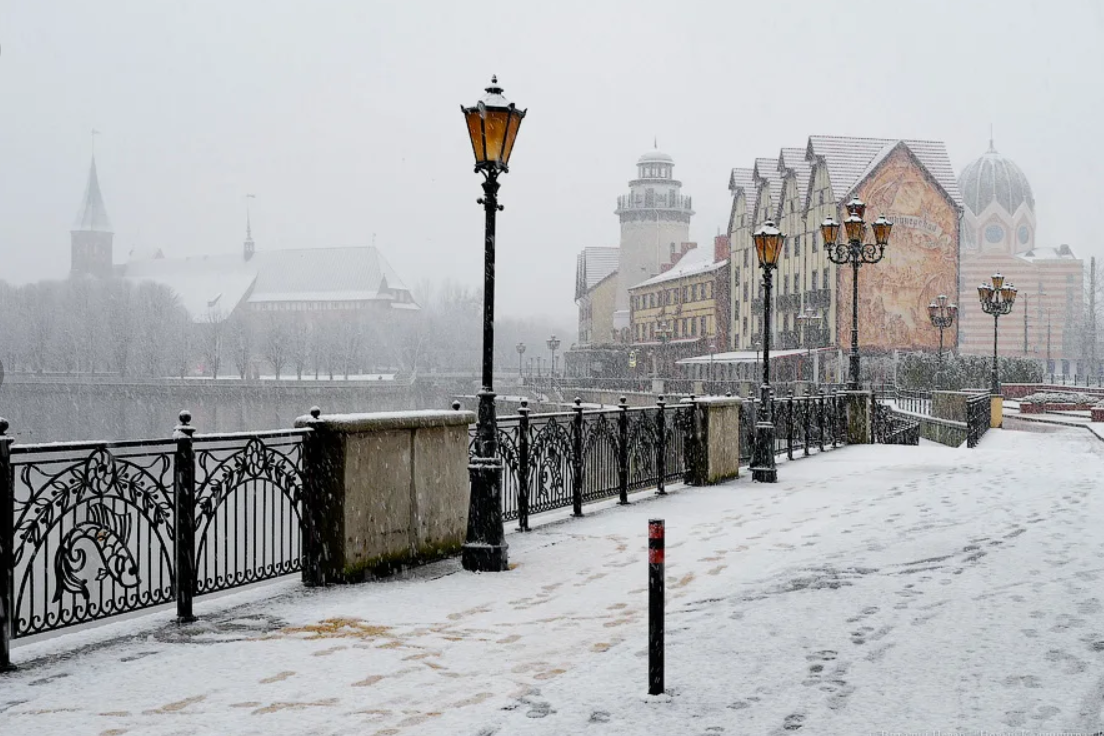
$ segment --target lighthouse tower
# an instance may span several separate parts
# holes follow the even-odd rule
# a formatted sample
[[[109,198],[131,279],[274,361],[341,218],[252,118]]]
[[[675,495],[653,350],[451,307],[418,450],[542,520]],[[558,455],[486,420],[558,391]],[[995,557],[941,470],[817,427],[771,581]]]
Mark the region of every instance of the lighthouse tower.
[[[681,244],[689,241],[689,226],[692,215],[691,197],[681,195],[681,182],[673,178],[674,160],[667,154],[654,149],[641,156],[637,163],[637,177],[629,182],[630,192],[619,197],[616,211],[621,223],[618,283],[613,326],[619,330],[629,327],[629,288],[660,273],[662,264],[671,262],[671,257],[681,249]]]

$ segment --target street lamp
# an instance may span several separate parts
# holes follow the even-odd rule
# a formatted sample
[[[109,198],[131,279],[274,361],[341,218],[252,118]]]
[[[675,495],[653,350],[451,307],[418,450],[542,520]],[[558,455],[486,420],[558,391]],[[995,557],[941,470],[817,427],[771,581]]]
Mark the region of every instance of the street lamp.
[[[893,224],[882,215],[871,225],[875,238],[875,244],[863,243],[866,227],[863,217],[867,205],[854,196],[845,206],[849,215],[843,223],[847,243],[837,243],[840,225],[830,216],[823,221],[821,230],[828,259],[838,265],[851,264],[853,273],[852,286],[852,321],[849,390],[860,390],[860,369],[858,343],[858,279],[859,269],[862,264],[875,264],[882,260]]]
[[[656,376],[658,379],[660,366],[666,356],[666,346],[672,335],[672,329],[667,321],[663,320],[657,327],[656,332],[656,336],[660,343],[660,347],[656,369]]]
[[[782,247],[784,236],[771,220],[767,220],[753,235],[757,258],[763,273],[763,325],[762,334],[763,356],[763,381],[761,386],[760,401],[751,466],[753,481],[766,482],[777,482],[777,475],[774,454],[774,427],[772,419],[772,407],[770,381],[771,301],[772,271],[776,266]]]
[[[461,107],[475,158],[475,172],[484,175],[483,188],[484,196],[477,201],[485,211],[483,335],[482,354],[482,387],[479,393],[475,454],[469,465],[470,487],[469,515],[465,542],[462,547],[462,567],[472,571],[503,571],[508,569],[508,546],[504,539],[501,496],[502,462],[497,456],[498,444],[493,385],[495,255],[495,222],[497,212],[502,208],[497,201],[499,173],[506,173],[520,124],[526,113],[505,98],[496,77],[492,77],[491,85],[485,89],[486,95],[473,107]]]
[[[1000,395],[1000,390],[997,347],[998,343],[998,326],[999,316],[1010,314],[1016,298],[1017,290],[1010,283],[1006,284],[1003,276],[998,272],[991,277],[991,285],[983,283],[978,286],[979,299],[984,312],[994,317],[993,363],[991,377],[991,395],[996,396]]]
[[[808,307],[800,314],[795,319],[802,323],[801,337],[807,350],[807,354],[806,359],[809,364],[814,377],[814,384],[818,386],[819,380],[819,371],[815,370],[811,360],[811,347],[805,333],[805,327],[815,321],[819,322],[821,318],[812,307]]]
[[[932,301],[928,307],[929,318],[931,322],[939,331],[939,346],[936,383],[939,387],[943,368],[944,330],[952,326],[957,316],[958,307],[955,303],[947,304],[947,295],[940,294],[937,299]]]
[[[526,351],[526,347],[524,343],[520,342],[516,346],[516,350],[519,356],[519,377],[522,377],[523,356]]]
[[[555,354],[561,343],[561,341],[553,334],[546,342],[547,345],[551,352],[549,377],[550,375],[550,381],[554,379],[555,371]]]

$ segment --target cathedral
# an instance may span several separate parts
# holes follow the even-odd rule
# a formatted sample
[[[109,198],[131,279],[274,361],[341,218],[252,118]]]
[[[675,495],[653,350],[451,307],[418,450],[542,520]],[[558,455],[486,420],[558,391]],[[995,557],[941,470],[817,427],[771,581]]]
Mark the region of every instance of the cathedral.
[[[961,228],[959,338],[959,351],[966,354],[991,355],[993,346],[993,318],[982,312],[977,303],[977,286],[998,272],[1019,289],[1013,314],[999,319],[998,352],[1004,356],[1028,357],[1049,364],[1048,372],[1063,375],[1078,373],[1076,362],[1082,358],[1077,326],[1083,313],[1083,263],[1067,245],[1047,247],[1036,244],[1035,198],[1025,173],[1010,159],[1000,154],[991,140],[987,152],[964,168],[958,181],[964,204]]]
[[[374,246],[305,248],[268,251],[257,250],[247,217],[246,236],[241,251],[174,258],[166,257],[160,249],[147,253],[130,252],[127,262],[115,263],[113,249],[113,229],[106,210],[93,157],[82,202],[71,231],[71,276],[116,277],[135,282],[151,281],[171,288],[195,323],[219,323],[237,314],[282,313],[333,315],[404,311],[416,311],[420,309],[409,289]]]

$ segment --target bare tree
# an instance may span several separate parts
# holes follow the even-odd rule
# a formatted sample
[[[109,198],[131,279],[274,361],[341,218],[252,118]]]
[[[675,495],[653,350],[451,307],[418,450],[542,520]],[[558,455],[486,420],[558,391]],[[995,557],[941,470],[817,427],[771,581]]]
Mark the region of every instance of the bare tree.
[[[204,363],[205,370],[213,380],[217,378],[223,353],[226,321],[221,309],[215,308],[208,311],[197,326],[199,328],[200,348]]]
[[[265,358],[269,363],[274,371],[276,380],[280,379],[281,372],[289,357],[290,352],[288,327],[284,319],[281,319],[279,315],[271,315],[267,322],[264,339],[263,354]]]
[[[302,381],[303,373],[307,366],[312,353],[312,333],[310,325],[302,314],[297,314],[289,321],[289,351],[291,362],[295,369],[297,379]]]
[[[234,313],[225,323],[225,345],[241,379],[248,379],[253,357],[253,348],[254,340],[253,327],[243,313]]]

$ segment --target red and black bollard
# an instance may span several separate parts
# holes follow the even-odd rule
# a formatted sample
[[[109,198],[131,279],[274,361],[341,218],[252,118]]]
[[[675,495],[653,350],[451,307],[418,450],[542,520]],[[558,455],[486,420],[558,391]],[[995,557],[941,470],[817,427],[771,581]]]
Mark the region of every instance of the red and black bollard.
[[[649,695],[656,695],[664,692],[664,609],[665,591],[664,574],[665,552],[665,527],[663,519],[651,519],[649,523],[648,545],[649,581]]]

